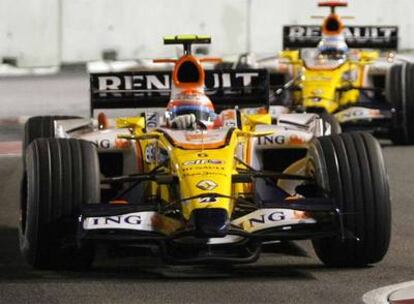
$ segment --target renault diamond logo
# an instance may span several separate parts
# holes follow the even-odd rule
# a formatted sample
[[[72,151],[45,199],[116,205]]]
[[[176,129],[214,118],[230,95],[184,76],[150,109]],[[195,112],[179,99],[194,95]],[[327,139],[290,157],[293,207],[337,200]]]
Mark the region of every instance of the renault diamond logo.
[[[214,182],[210,180],[202,180],[204,181],[200,181],[196,186],[200,189],[206,191],[210,191],[216,188],[217,186],[218,185]]]

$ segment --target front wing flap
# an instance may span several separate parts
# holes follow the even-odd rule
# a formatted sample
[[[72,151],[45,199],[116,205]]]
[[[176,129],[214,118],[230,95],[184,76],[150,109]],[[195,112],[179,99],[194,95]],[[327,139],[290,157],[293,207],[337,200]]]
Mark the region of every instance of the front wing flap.
[[[154,210],[140,206],[115,206],[99,204],[100,206],[84,209],[82,214],[79,218],[79,239],[95,239],[104,240],[107,238],[113,240],[117,240],[117,235],[123,236],[120,239],[125,239],[126,235],[130,236],[131,240],[143,238],[147,239],[168,240],[176,240],[183,237],[193,236],[193,232],[188,224],[176,218],[164,215]],[[256,210],[244,215],[231,220],[229,232],[227,236],[223,238],[212,238],[207,241],[211,244],[223,244],[236,243],[243,239],[258,239],[274,230],[294,231],[295,226],[302,227],[320,226],[320,216],[313,217],[313,214],[328,214],[328,217],[335,214],[335,210],[332,205],[325,205],[324,209],[319,205],[315,205],[315,211],[311,212],[299,209],[312,209],[311,207],[303,208],[296,206],[297,210],[279,207],[275,208],[268,207]],[[329,221],[332,224],[334,220]]]

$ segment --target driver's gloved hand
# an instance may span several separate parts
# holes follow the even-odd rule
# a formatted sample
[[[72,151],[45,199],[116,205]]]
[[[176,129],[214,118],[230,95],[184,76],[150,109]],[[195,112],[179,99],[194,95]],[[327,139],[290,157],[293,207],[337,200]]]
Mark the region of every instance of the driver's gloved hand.
[[[180,129],[193,129],[196,122],[196,118],[194,114],[184,114],[186,115],[181,115],[176,117],[171,121],[171,125],[173,128]]]

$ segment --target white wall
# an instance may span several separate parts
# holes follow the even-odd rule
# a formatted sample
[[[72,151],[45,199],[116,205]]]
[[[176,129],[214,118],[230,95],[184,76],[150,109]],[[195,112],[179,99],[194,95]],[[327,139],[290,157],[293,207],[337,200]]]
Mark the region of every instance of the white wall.
[[[0,0],[0,59],[6,56],[17,57],[20,66],[29,66],[33,65],[42,66],[56,65],[60,62],[59,45],[59,2],[56,0]]]
[[[243,49],[246,45],[246,0],[154,0],[148,1],[140,0],[98,0],[64,0],[63,5],[63,30],[62,57],[65,62],[85,61],[100,58],[102,49],[116,49],[121,58],[149,58],[176,54],[176,46],[163,46],[161,37],[168,34],[187,33],[211,34],[214,42],[211,47],[213,52],[228,53]]]
[[[286,24],[316,24],[321,21],[311,19],[309,15],[323,15],[328,10],[316,8],[317,0],[0,0],[0,57],[9,56],[17,57],[21,66],[35,66],[56,65],[61,62],[70,63],[101,59],[103,49],[115,49],[121,59],[144,58],[176,55],[175,46],[163,46],[161,37],[167,34],[190,33],[211,34],[213,38],[211,53],[219,55],[245,52],[250,48],[253,52],[267,53],[280,51],[282,43],[282,26]],[[349,0],[349,8],[340,9],[343,14],[355,16],[355,20],[349,20],[350,24],[369,25],[400,25],[400,48],[414,48],[414,20],[411,16],[414,9],[414,0]]]

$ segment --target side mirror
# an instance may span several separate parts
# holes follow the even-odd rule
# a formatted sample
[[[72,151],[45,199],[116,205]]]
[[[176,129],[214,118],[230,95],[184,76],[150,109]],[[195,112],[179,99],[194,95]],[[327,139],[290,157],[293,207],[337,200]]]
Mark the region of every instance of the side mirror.
[[[369,64],[378,59],[379,57],[379,53],[376,51],[362,51],[360,55],[360,59],[361,63],[365,64]]]
[[[284,63],[289,63],[294,64],[299,62],[300,60],[299,55],[299,51],[295,51],[286,50],[279,52],[279,59],[283,59],[280,61]]]
[[[271,118],[270,114],[266,113],[267,114],[256,114],[244,115],[244,117],[243,117],[246,121],[248,125],[253,126],[251,127],[258,125],[270,125],[271,123]]]
[[[143,117],[126,117],[124,118],[120,118],[116,119],[116,127],[119,128],[124,128],[141,129],[145,128],[145,118]]]

